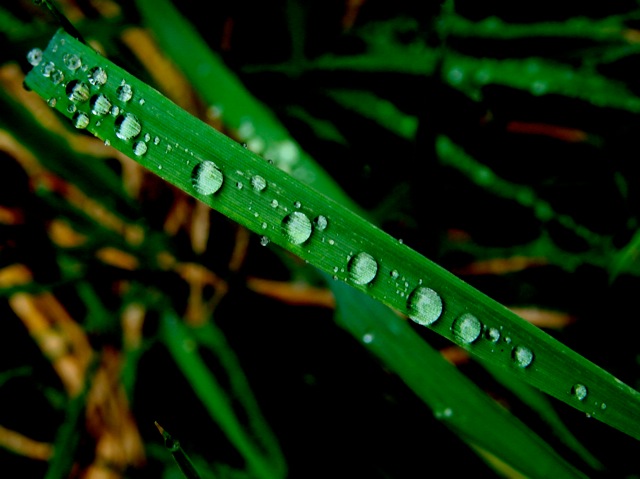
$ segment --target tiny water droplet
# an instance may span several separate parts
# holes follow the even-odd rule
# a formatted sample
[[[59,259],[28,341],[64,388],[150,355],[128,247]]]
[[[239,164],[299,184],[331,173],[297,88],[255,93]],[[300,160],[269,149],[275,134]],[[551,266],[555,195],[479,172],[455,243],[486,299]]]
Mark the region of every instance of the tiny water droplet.
[[[145,142],[141,141],[136,141],[133,146],[133,150],[134,154],[138,156],[142,156],[147,152],[148,148],[147,144]]]
[[[86,129],[90,122],[89,116],[85,113],[81,111],[79,111],[72,117],[72,122],[75,128],[80,129]]]
[[[148,143],[151,139],[151,137],[149,133],[146,133],[144,136],[144,141]]]
[[[84,83],[77,80],[71,80],[67,85],[65,90],[67,95],[70,100],[74,102],[84,102],[89,99],[90,93],[89,86]]]
[[[154,145],[158,145],[160,142],[160,138],[157,136],[156,136],[153,141]]]
[[[588,390],[586,386],[582,384],[578,383],[577,383],[573,385],[571,389],[571,393],[577,400],[582,401],[586,398],[588,394]]]
[[[109,139],[105,139],[104,143],[106,147],[107,146],[110,146],[111,144],[111,143]]]
[[[32,48],[27,54],[27,61],[33,66],[38,66],[41,62],[43,57],[43,53],[41,49],[37,48]]]
[[[332,239],[331,239],[327,242],[331,245],[334,245],[335,243],[336,242]]]
[[[258,175],[254,175],[251,179],[251,185],[254,190],[258,192],[262,191],[266,188],[267,184],[266,180],[262,177]]]
[[[295,201],[294,203],[294,207],[296,208],[300,208],[301,206],[301,202],[299,201]]]
[[[90,101],[91,111],[94,115],[101,116],[108,114],[110,110],[112,105],[109,99],[101,93],[93,96]]]
[[[140,134],[141,130],[141,125],[137,117],[129,113],[125,113],[125,114],[118,116],[115,121],[115,132],[117,137],[123,140],[129,140],[136,137]]]
[[[260,239],[260,243],[262,246],[266,246],[268,245],[270,241],[268,237],[264,236],[263,235]]]
[[[50,78],[53,83],[57,85],[64,81],[64,74],[61,70],[56,69],[52,72],[51,73]]]
[[[404,244],[404,240],[401,238],[399,240],[398,238],[398,242],[401,244]]]
[[[264,222],[261,224],[262,229],[266,229],[268,225],[266,224],[268,223]]]
[[[45,77],[50,77],[52,73],[56,70],[55,64],[52,62],[48,62],[43,65],[42,70],[42,75]]]
[[[524,346],[519,345],[513,349],[512,353],[512,357],[517,366],[524,368],[528,367],[532,362],[534,358],[533,352],[528,348]]]
[[[191,174],[192,184],[197,193],[204,195],[210,195],[216,192],[221,188],[223,181],[223,175],[214,162],[206,160],[195,166]]]
[[[79,56],[75,54],[67,54],[63,57],[63,61],[69,70],[74,71],[81,67],[82,66],[82,62]]]
[[[421,325],[429,325],[435,322],[441,316],[443,308],[442,301],[438,293],[431,289],[423,286],[418,286],[409,296],[407,300],[407,308],[411,319]]]
[[[374,340],[374,335],[371,333],[365,333],[362,338],[363,342],[366,344],[371,344]]]
[[[327,218],[323,215],[318,215],[314,220],[315,227],[320,231],[324,231],[327,227],[328,226],[328,222]]]
[[[390,272],[391,279],[397,279],[399,276],[399,272],[395,269]]]
[[[274,208],[277,208],[279,204],[277,200],[275,199],[274,198],[271,202],[271,206]]]
[[[139,101],[139,105],[141,106],[145,104],[145,99],[141,98]]]
[[[88,74],[88,81],[93,85],[99,87],[104,85],[107,81],[108,77],[106,71],[100,67],[96,66],[91,69]]]
[[[47,103],[51,108],[55,107],[57,103],[57,99],[54,97],[47,99]]]
[[[486,339],[494,343],[495,343],[499,340],[501,335],[499,330],[496,328],[491,327],[486,330],[485,335]]]
[[[296,211],[286,216],[283,220],[282,225],[282,229],[286,239],[293,244],[302,244],[311,236],[312,230],[311,222],[305,214]]]
[[[600,407],[602,409],[600,410],[605,410],[607,407],[606,403],[603,402]]]
[[[481,322],[473,315],[468,313],[465,313],[454,321],[451,328],[455,338],[463,343],[468,344],[472,343],[477,340],[480,335],[482,328]]]
[[[237,182],[236,183],[236,187],[240,190],[242,189],[244,185],[239,181]]]
[[[67,108],[67,111],[70,113],[75,113],[77,110],[77,108],[75,104],[69,104]]]
[[[112,109],[111,107],[111,115],[115,117],[117,117],[120,112],[120,108],[116,105],[113,105]]]
[[[131,86],[125,83],[124,83],[117,88],[116,92],[117,96],[120,101],[127,102],[131,99],[133,95],[133,91]]]
[[[453,414],[453,410],[449,407],[436,411],[435,414],[436,418],[440,419],[453,417],[452,416]]]
[[[360,252],[351,259],[348,264],[349,278],[356,284],[362,285],[371,283],[370,282],[374,279],[377,274],[378,268],[378,264],[374,258],[369,254],[365,252]]]

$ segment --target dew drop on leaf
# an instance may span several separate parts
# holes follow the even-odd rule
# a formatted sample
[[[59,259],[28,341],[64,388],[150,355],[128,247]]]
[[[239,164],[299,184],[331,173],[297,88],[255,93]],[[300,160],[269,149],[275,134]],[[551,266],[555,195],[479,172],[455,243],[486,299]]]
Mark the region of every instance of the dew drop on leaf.
[[[136,141],[133,146],[133,150],[134,154],[138,156],[142,156],[147,152],[148,148],[147,144],[145,142],[141,141]]]
[[[92,85],[100,87],[106,84],[108,77],[106,71],[100,67],[96,66],[89,71],[88,76],[88,80]]]
[[[260,243],[262,246],[266,246],[268,245],[270,241],[268,237],[264,236],[263,235],[260,239]]]
[[[433,290],[423,286],[419,286],[410,294],[407,300],[407,308],[409,312],[409,317],[414,321],[422,325],[429,325],[433,323],[439,318],[442,313],[443,307],[442,301],[439,295]]]
[[[472,314],[466,313],[456,319],[452,324],[451,329],[456,339],[462,343],[469,344],[477,340],[480,335],[482,328],[480,321]]]
[[[349,279],[356,284],[362,285],[370,283],[376,276],[378,269],[378,264],[374,258],[369,254],[365,252],[361,252],[352,257],[348,264]]]
[[[197,193],[204,195],[210,195],[216,192],[221,188],[223,181],[223,174],[218,168],[216,164],[211,161],[205,160],[194,167],[191,175],[193,188],[195,189]]]
[[[495,343],[499,340],[501,335],[499,330],[496,328],[491,327],[486,330],[485,335],[486,339],[494,343]]]
[[[41,49],[37,48],[32,48],[27,54],[27,61],[33,66],[37,66],[41,63],[43,55],[43,53]]]
[[[65,91],[68,96],[69,100],[77,103],[80,102],[86,102],[89,98],[90,95],[89,86],[86,84],[77,80],[71,80],[67,85]]]
[[[323,231],[327,228],[328,224],[328,222],[327,218],[323,215],[319,215],[314,219],[314,223],[317,230],[322,231]]]
[[[262,191],[266,188],[267,184],[266,180],[262,177],[258,175],[256,175],[251,178],[251,185],[254,190],[258,192]]]
[[[50,78],[53,83],[57,85],[58,84],[62,83],[64,80],[64,73],[57,69],[53,69],[55,70],[51,72]]]
[[[587,387],[585,385],[578,383],[577,383],[573,385],[571,389],[571,393],[577,400],[582,401],[587,397],[588,393]]]
[[[125,114],[118,116],[115,121],[115,132],[117,137],[123,140],[129,140],[136,137],[140,134],[141,130],[141,125],[137,117],[129,113],[125,113]]]
[[[67,54],[63,57],[63,61],[69,70],[75,71],[76,70],[82,66],[82,62],[79,56],[75,54]]]
[[[55,65],[53,62],[48,62],[42,66],[42,73],[44,77],[50,77],[52,73],[56,70]]]
[[[80,129],[86,129],[90,122],[89,116],[85,113],[81,111],[77,111],[79,112],[76,112],[72,119],[72,122],[75,128]]]
[[[305,214],[296,211],[286,216],[283,220],[282,225],[282,229],[286,239],[293,244],[302,244],[311,236],[312,228],[311,222]]]
[[[131,86],[125,83],[124,83],[117,88],[116,92],[117,96],[120,101],[127,102],[131,99],[133,95],[133,91]]]
[[[524,368],[528,367],[532,362],[534,358],[533,352],[528,348],[524,346],[519,345],[513,349],[512,353],[512,357],[517,366]]]

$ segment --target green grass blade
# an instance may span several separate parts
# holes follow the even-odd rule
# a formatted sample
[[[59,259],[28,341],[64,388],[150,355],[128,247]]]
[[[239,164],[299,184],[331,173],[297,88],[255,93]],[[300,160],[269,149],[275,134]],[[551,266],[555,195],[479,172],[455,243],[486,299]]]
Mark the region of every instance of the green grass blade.
[[[568,404],[636,438],[640,438],[640,426],[635,420],[640,414],[640,394],[534,326],[346,208],[293,178],[179,108],[156,91],[63,32],[57,32],[44,53],[43,63],[27,74],[26,84],[43,98],[56,98],[55,108],[75,125],[98,136],[174,185],[254,232],[291,252],[339,280],[345,282],[405,314],[481,358]],[[90,85],[87,74],[95,67],[103,68],[108,79],[103,85]],[[117,111],[91,113],[98,98],[106,98]],[[88,69],[69,69],[64,62],[75,54]],[[45,68],[52,68],[65,74],[64,82],[55,83]],[[70,85],[87,92],[79,100]]]
[[[408,324],[382,305],[341,283],[329,284],[336,297],[339,324],[361,340],[371,351],[400,376],[403,380],[435,413],[440,420],[472,446],[478,446],[494,454],[528,477],[543,477],[565,478],[586,477],[565,461],[546,443],[516,418],[501,407],[425,342]]]

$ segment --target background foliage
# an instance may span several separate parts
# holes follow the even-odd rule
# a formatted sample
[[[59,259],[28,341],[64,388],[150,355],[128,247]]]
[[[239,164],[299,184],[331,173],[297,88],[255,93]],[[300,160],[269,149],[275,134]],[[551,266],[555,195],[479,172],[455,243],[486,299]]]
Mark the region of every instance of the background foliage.
[[[401,381],[333,320],[334,302],[317,273],[182,194],[105,145],[74,130],[21,87],[29,50],[44,47],[57,26],[45,10],[25,1],[1,6],[2,44],[0,142],[0,286],[3,291],[0,388],[0,454],[7,470],[22,470],[29,477],[127,477],[180,477],[152,424],[155,419],[177,437],[207,477],[245,477],[249,461],[208,410],[214,402],[201,384],[215,376],[232,408],[282,475],[285,462],[290,478],[353,474],[362,477],[408,477],[443,468],[454,475],[519,477],[505,466],[472,449],[441,422],[444,411],[430,411]],[[224,62],[218,67],[236,73],[253,97],[266,104],[299,143],[364,211],[387,231],[633,386],[638,387],[638,345],[633,331],[637,280],[638,165],[634,158],[640,100],[633,68],[638,60],[640,11],[635,1],[565,10],[548,1],[526,10],[510,2],[219,2],[213,15],[204,15],[199,1],[174,4]],[[270,153],[242,119],[245,97],[231,96],[214,103],[194,77],[180,69],[132,2],[95,1],[58,2],[62,11],[96,48],[116,63],[161,90],[181,106],[269,159]],[[419,333],[472,380],[590,477],[638,477],[637,442],[553,400],[549,405],[593,456],[590,463],[511,385],[467,358],[466,353],[422,329]]]

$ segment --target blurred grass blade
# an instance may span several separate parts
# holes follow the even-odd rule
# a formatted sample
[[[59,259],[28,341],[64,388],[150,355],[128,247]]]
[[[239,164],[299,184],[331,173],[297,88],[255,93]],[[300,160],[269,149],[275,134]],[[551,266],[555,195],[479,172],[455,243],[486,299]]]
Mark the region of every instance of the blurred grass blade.
[[[640,438],[640,394],[542,331],[346,208],[298,181],[181,109],[144,83],[63,32],[57,32],[44,53],[42,63],[28,73],[25,84],[45,99],[55,98],[55,108],[79,128],[91,132],[174,185],[254,232],[263,236],[263,242],[277,244],[338,280],[343,281],[392,307],[483,359],[568,404],[636,438]],[[65,58],[79,60],[88,70],[67,68]],[[60,74],[64,75],[66,81],[55,83]]]
[[[553,449],[515,417],[501,407],[420,338],[406,323],[387,308],[342,283],[330,282],[330,286],[336,298],[338,323],[362,342],[406,383],[435,413],[438,418],[470,445],[487,450],[525,475],[534,478],[566,478],[587,477],[561,458]]]
[[[304,152],[273,113],[249,93],[237,77],[228,69],[224,63],[209,47],[197,33],[197,31],[168,0],[137,0],[136,2],[144,21],[152,30],[165,51],[182,70],[206,102],[219,111],[226,126],[236,130],[240,139],[248,144],[249,149],[273,161],[276,166],[298,179],[321,191],[354,210],[359,210],[358,206],[350,199],[336,183],[309,155]]]
[[[230,441],[244,458],[253,477],[266,479],[286,477],[284,463],[279,456],[273,457],[266,457],[259,447],[251,440],[250,436],[239,421],[231,405],[231,399],[225,391],[219,384],[196,350],[188,347],[193,340],[186,326],[182,325],[177,317],[165,310],[162,320],[162,337],[176,363],[181,370],[211,416],[225,433]]]

